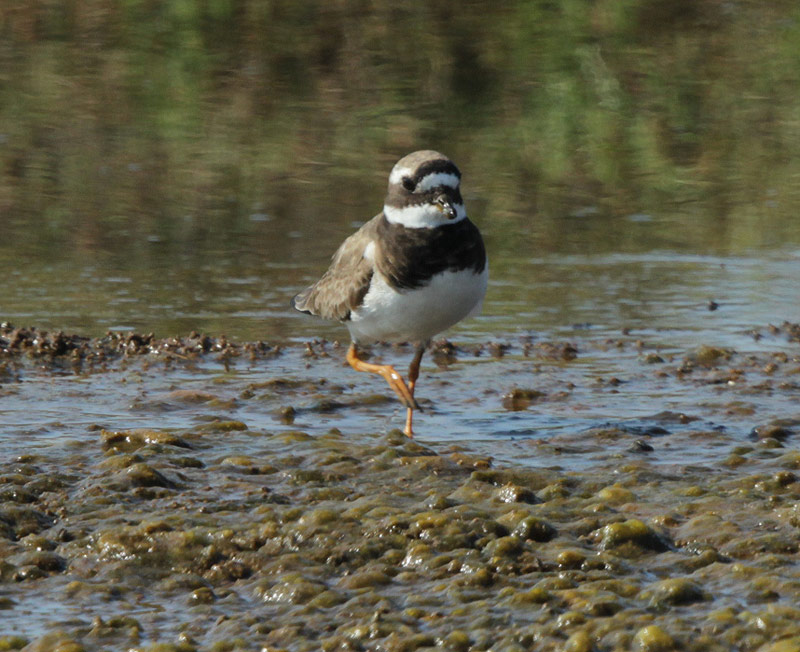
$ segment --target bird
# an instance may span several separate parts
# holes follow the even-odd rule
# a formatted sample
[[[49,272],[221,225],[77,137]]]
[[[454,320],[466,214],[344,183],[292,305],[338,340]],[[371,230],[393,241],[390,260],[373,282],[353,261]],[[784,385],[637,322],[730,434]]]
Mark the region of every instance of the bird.
[[[333,256],[330,266],[318,281],[295,296],[291,302],[295,309],[318,317],[344,323],[352,339],[345,358],[354,370],[382,375],[407,410],[404,433],[412,438],[414,410],[422,411],[414,396],[423,355],[432,338],[464,319],[480,313],[488,283],[488,260],[481,232],[468,218],[460,190],[461,172],[447,156],[432,150],[419,150],[404,156],[391,169],[383,210],[345,239]],[[370,363],[363,359],[362,346],[377,342],[412,342],[416,348],[405,381],[392,365]]]

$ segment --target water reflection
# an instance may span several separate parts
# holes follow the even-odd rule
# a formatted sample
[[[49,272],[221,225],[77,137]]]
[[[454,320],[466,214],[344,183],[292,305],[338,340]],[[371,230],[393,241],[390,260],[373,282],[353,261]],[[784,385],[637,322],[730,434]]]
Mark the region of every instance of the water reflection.
[[[459,2],[351,5],[216,1],[198,4],[129,2],[119,9],[91,3],[70,8],[13,2],[0,10],[0,216],[3,232],[0,255],[7,283],[0,306],[3,319],[96,334],[108,328],[133,328],[168,333],[205,329],[241,337],[284,338],[341,332],[287,313],[286,299],[321,271],[340,240],[380,208],[388,169],[398,157],[421,146],[443,149],[461,165],[471,217],[485,230],[494,278],[483,319],[464,326],[464,337],[531,330],[564,330],[577,323],[671,331],[738,329],[782,318],[796,319],[797,246],[800,242],[796,123],[799,100],[795,70],[800,24],[794,4],[677,2],[668,10],[648,1],[634,8],[609,0],[571,9],[557,4],[514,2],[488,9],[484,3]],[[702,307],[711,297],[724,307],[711,316]]]

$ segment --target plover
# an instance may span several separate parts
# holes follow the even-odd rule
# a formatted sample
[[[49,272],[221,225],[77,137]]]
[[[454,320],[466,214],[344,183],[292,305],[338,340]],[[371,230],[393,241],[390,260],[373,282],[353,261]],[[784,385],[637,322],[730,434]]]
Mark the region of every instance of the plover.
[[[352,339],[345,359],[355,370],[377,373],[385,379],[407,409],[404,433],[413,437],[412,421],[414,409],[420,409],[414,397],[422,356],[431,338],[465,318],[480,312],[488,281],[488,261],[480,231],[468,218],[460,192],[461,173],[450,159],[436,151],[425,150],[412,153],[399,160],[391,171],[383,210],[346,239],[334,255],[330,267],[316,283],[294,297],[292,304],[297,310],[346,324]],[[390,365],[368,363],[360,358],[358,346],[376,341],[411,342],[417,347],[408,371],[408,382]]]

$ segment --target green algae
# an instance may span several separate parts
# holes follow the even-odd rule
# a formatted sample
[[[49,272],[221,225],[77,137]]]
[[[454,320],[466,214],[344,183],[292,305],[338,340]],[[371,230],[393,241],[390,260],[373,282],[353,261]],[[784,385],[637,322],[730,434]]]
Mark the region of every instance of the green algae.
[[[230,407],[230,421],[211,400],[185,403],[194,411],[185,427],[91,427],[62,454],[47,450],[0,463],[0,589],[7,596],[2,613],[15,614],[31,597],[92,614],[76,623],[61,615],[27,642],[42,648],[77,645],[89,652],[104,649],[283,649],[301,652],[350,649],[561,650],[754,650],[791,639],[800,613],[787,607],[800,593],[790,570],[796,562],[799,486],[791,438],[734,438],[703,427],[674,432],[633,432],[628,426],[604,425],[540,441],[518,441],[558,463],[533,467],[495,462],[483,451],[430,438],[410,440],[399,432],[357,434],[306,423],[301,431],[275,425],[269,404],[258,405],[270,421],[262,431],[249,416],[247,430],[203,431],[203,425],[236,421],[238,407]],[[708,443],[714,453],[704,465],[670,465],[629,446],[634,437],[678,447]],[[665,413],[662,431],[693,418]],[[591,462],[566,470],[558,456]],[[282,399],[302,386],[271,386]],[[155,424],[163,417],[156,400],[150,406]],[[314,382],[312,404],[327,387]],[[740,611],[725,608],[734,599],[747,606]],[[171,409],[188,409],[173,395]]]
[[[357,600],[390,604],[399,587],[433,582],[440,597],[431,598],[433,609],[449,611],[463,634],[430,634],[416,630],[409,622],[431,623],[424,605],[406,607],[403,624],[389,617],[365,629],[343,629],[325,637],[332,650],[344,640],[380,640],[386,649],[416,649],[446,643],[454,649],[468,649],[486,638],[473,610],[492,595],[505,609],[549,609],[556,613],[552,631],[542,622],[536,639],[546,641],[558,631],[566,631],[565,650],[601,649],[611,638],[598,623],[610,619],[625,629],[626,614],[647,605],[669,614],[674,608],[714,602],[714,597],[693,580],[675,577],[644,585],[629,575],[641,563],[645,569],[674,546],[684,545],[677,535],[674,544],[639,518],[618,519],[614,504],[636,510],[642,499],[614,482],[597,489],[597,478],[572,474],[567,497],[561,491],[533,503],[498,500],[496,492],[509,486],[541,489],[548,486],[549,475],[516,473],[510,469],[476,475],[461,456],[458,463],[417,444],[390,437],[382,443],[350,441],[347,455],[338,450],[338,438],[267,439],[276,446],[302,446],[303,456],[283,459],[281,473],[227,475],[226,484],[244,486],[269,480],[271,493],[277,489],[301,491],[285,504],[225,503],[188,518],[156,506],[165,516],[105,528],[100,520],[90,541],[99,558],[135,569],[141,564],[160,577],[162,590],[183,595],[187,609],[212,608],[243,588],[267,608],[317,610],[305,612],[323,614],[345,608],[352,613]],[[674,649],[676,641],[660,624],[635,626],[628,644],[639,650]],[[33,547],[53,547],[66,560],[85,553],[86,539],[59,544],[39,535],[28,543]],[[138,627],[113,616],[96,625],[95,631],[117,641]],[[67,595],[76,596],[86,591],[113,600],[121,598],[120,587],[72,583]],[[365,464],[395,447],[425,455],[401,455],[365,474]],[[194,480],[187,477],[172,489],[172,501],[192,500]],[[718,530],[718,519],[692,523],[693,541]],[[287,646],[290,636],[302,638],[301,630],[275,629],[270,636],[276,646]],[[653,520],[677,532],[689,523],[676,514]],[[252,467],[257,460],[228,458],[218,468]],[[65,573],[65,565],[41,563],[49,573]],[[794,485],[789,476],[780,476],[775,487]],[[319,615],[307,621],[312,629],[328,619]],[[98,465],[93,472],[113,475],[119,471]],[[385,490],[387,478],[407,490]],[[247,522],[236,516],[258,504]],[[342,463],[347,464],[331,475],[321,469]],[[685,479],[686,486],[698,487],[699,476]],[[618,551],[627,559],[623,566],[610,554]],[[425,486],[428,497],[422,500],[414,488]],[[168,459],[165,452],[153,454],[155,461]],[[429,468],[437,468],[444,475],[429,476]],[[625,568],[623,577],[615,577],[614,568]],[[591,513],[593,522],[578,526]],[[177,570],[187,581],[175,582]],[[509,650],[512,640],[499,636]],[[520,629],[516,640],[528,640]],[[640,550],[631,558],[627,547]]]
[[[675,642],[669,634],[657,625],[649,625],[638,630],[633,639],[633,650],[640,652],[668,652],[676,647]]]
[[[663,552],[669,548],[669,544],[662,535],[660,535],[640,520],[636,519],[630,519],[626,521],[613,523],[604,526],[594,535],[599,541],[601,549],[606,550],[618,548],[626,544],[632,544],[640,548]]]
[[[557,534],[556,528],[545,520],[535,516],[529,516],[520,520],[515,526],[512,532],[514,535],[521,538],[539,542],[546,542],[552,540]]]
[[[685,578],[668,578],[652,585],[642,592],[641,597],[650,602],[651,606],[662,608],[669,606],[685,605],[710,599],[709,595],[697,583]]]

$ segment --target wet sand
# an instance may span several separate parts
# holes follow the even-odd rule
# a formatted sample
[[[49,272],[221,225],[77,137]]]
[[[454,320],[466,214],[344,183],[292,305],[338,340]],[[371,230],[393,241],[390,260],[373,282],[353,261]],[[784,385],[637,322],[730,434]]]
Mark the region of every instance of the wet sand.
[[[419,388],[424,409],[414,441],[401,435],[402,412],[380,381],[342,366],[343,348],[321,341],[296,345],[235,342],[199,335],[164,340],[145,335],[112,335],[97,340],[9,327],[0,329],[0,398],[4,421],[0,477],[0,650],[424,650],[800,650],[798,540],[800,326],[787,324],[753,330],[751,351],[735,351],[709,343],[679,351],[622,331],[617,339],[554,341],[527,339],[463,346],[440,341],[425,360]],[[375,347],[372,355],[401,364],[410,357],[410,348]]]

